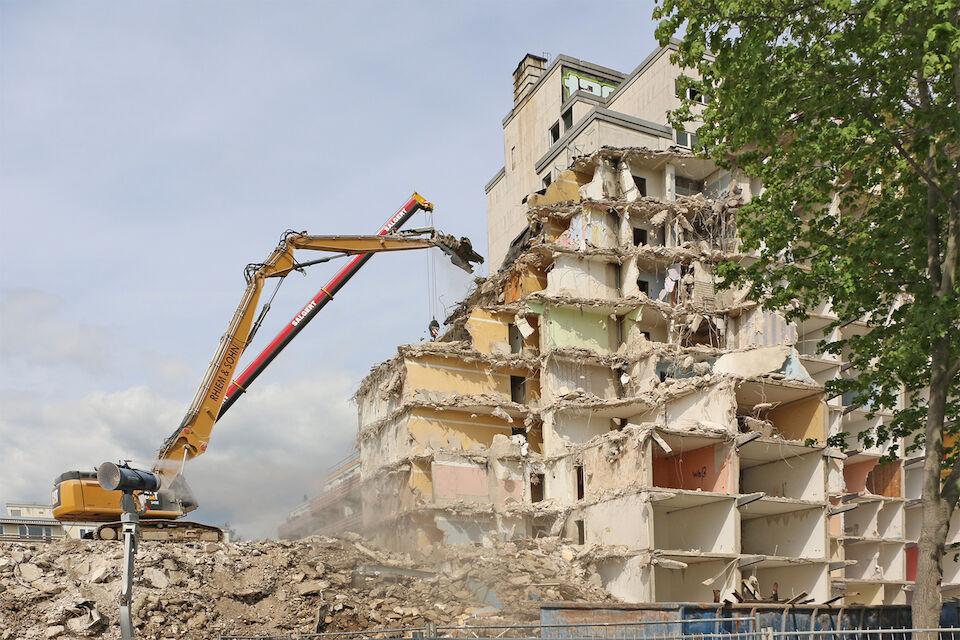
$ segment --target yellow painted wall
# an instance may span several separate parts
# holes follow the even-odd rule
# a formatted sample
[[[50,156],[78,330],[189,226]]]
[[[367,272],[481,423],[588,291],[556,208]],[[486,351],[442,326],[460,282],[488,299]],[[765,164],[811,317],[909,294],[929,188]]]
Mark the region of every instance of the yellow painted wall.
[[[504,284],[504,303],[507,304],[524,298],[534,292],[544,290],[547,286],[547,277],[544,272],[526,267],[522,267],[521,270],[510,275]]]
[[[531,377],[531,370],[505,368],[493,371],[484,363],[462,361],[456,358],[447,358],[436,356],[418,356],[405,359],[406,373],[405,394],[409,399],[418,389],[463,394],[500,394],[510,398],[510,376],[519,376],[528,378],[526,386],[527,401],[540,397],[539,377]]]
[[[409,479],[409,485],[412,490],[419,491],[426,501],[432,499],[433,489],[431,469],[429,461],[415,461],[411,463],[411,471]]]
[[[512,425],[494,416],[477,414],[475,418],[471,413],[450,410],[442,411],[426,408],[416,408],[411,414],[408,425],[411,435],[417,443],[419,451],[430,447],[439,446],[468,449],[474,444],[491,445],[494,435],[499,434],[510,436]]]
[[[823,443],[825,439],[824,403],[818,395],[779,406],[769,411],[766,416],[773,424],[776,431],[786,439],[802,441],[811,438]]]
[[[405,394],[409,397],[418,389],[465,394],[499,393],[510,396],[510,372],[504,370],[495,372],[485,371],[483,363],[467,363],[454,358],[446,358],[435,356],[420,356],[405,359],[406,375]]]
[[[508,342],[509,338],[507,320],[503,314],[495,314],[479,309],[474,309],[466,322],[466,328],[471,337],[475,349],[483,353],[491,353],[491,342]]]

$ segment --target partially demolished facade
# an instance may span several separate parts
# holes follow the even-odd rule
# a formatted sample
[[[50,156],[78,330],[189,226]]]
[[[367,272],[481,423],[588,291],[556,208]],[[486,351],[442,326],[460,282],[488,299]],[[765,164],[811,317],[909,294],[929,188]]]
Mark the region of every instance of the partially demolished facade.
[[[401,347],[396,357],[374,369],[357,392],[363,533],[383,546],[406,550],[433,545],[560,536],[581,546],[608,591],[629,602],[647,602],[779,599],[790,602],[892,604],[909,602],[919,531],[919,466],[911,459],[880,464],[884,449],[863,447],[856,435],[890,418],[853,407],[850,397],[825,398],[823,382],[841,374],[842,358],[820,354],[816,346],[830,331],[863,332],[858,323],[832,330],[828,304],[798,325],[758,306],[740,291],[716,289],[713,272],[718,261],[751,259],[740,251],[736,230],[736,212],[758,185],[724,172],[676,145],[661,149],[603,146],[574,160],[524,203],[526,227],[504,251],[502,269],[485,280],[446,320],[447,330],[436,342]],[[948,558],[943,582],[948,593],[960,584],[960,567]],[[828,435],[849,432],[845,451],[826,447]]]

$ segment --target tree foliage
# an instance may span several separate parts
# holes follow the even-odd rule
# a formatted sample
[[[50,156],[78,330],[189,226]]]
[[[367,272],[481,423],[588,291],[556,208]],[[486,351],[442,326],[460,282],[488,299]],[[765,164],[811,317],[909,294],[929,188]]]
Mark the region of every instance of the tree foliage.
[[[738,226],[745,250],[755,250],[757,259],[725,264],[718,272],[727,283],[749,283],[752,298],[799,319],[828,299],[846,338],[822,343],[823,351],[839,354],[847,364],[840,379],[827,383],[828,395],[841,394],[866,410],[893,412],[890,423],[864,436],[869,444],[904,441],[911,449],[936,436],[928,451],[940,458],[941,436],[946,433],[943,497],[952,512],[958,495],[956,431],[960,400],[960,305],[957,287],[957,259],[960,237],[960,2],[899,0],[660,0],[655,15],[661,44],[683,31],[676,62],[694,71],[681,81],[711,98],[697,117],[689,100],[670,117],[675,128],[702,118],[697,134],[706,154],[722,165],[759,179],[766,190],[742,210]]]

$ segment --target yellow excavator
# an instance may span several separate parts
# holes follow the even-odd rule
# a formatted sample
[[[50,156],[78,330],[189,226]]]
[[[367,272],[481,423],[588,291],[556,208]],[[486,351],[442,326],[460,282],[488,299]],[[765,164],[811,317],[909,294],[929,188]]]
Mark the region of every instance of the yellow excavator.
[[[223,411],[225,399],[229,396],[235,399],[303,326],[345,283],[373,253],[438,247],[449,255],[454,264],[472,273],[471,263],[483,262],[466,238],[457,239],[429,228],[398,232],[399,227],[418,210],[432,210],[433,205],[414,193],[404,206],[382,227],[378,236],[321,236],[287,232],[265,262],[249,265],[246,270],[246,289],[182,423],[163,444],[150,471],[134,469],[125,464],[104,463],[98,472],[69,471],[56,478],[53,494],[54,517],[63,522],[103,522],[94,535],[97,539],[118,540],[124,532],[121,517],[131,507],[139,511],[142,540],[223,540],[223,534],[219,528],[204,524],[178,521],[181,517],[197,508],[197,502],[183,476],[184,464],[207,450],[215,423]],[[293,319],[242,376],[233,377],[237,364],[269,307],[269,301],[256,318],[256,311],[265,279],[284,277],[292,271],[332,259],[328,258],[299,263],[294,258],[295,250],[323,251],[356,256]],[[123,502],[120,490],[128,492],[133,507]]]

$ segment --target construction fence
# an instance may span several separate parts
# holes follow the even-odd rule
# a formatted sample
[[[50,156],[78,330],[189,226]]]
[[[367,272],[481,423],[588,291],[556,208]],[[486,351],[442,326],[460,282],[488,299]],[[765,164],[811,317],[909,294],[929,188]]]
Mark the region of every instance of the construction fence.
[[[760,626],[760,617],[726,617],[689,620],[652,620],[602,623],[457,626],[427,626],[330,633],[296,633],[288,635],[257,636],[245,635],[219,635],[217,640],[298,640],[302,639],[333,640],[441,640],[461,638],[493,639],[497,638],[522,639],[589,640],[936,640],[960,640],[960,627],[929,629],[906,628],[786,630]]]

